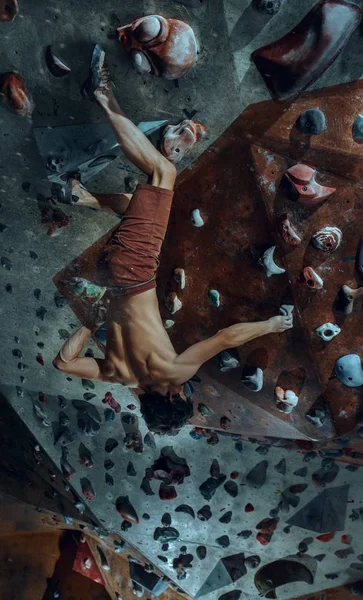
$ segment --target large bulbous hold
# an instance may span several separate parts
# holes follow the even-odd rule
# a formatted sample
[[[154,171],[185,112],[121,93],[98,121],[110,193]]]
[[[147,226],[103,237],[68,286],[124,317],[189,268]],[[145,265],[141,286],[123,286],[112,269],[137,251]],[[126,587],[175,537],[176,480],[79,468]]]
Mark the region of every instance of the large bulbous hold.
[[[27,88],[23,79],[19,73],[13,72],[6,72],[0,76],[0,98],[9,110],[23,117],[31,118],[33,111],[35,107],[31,93]]]
[[[189,120],[184,120],[177,125],[167,125],[162,133],[161,150],[162,154],[170,161],[175,164],[181,161],[187,153],[189,153],[194,146],[200,139],[206,135],[206,128],[202,124]]]
[[[322,229],[315,232],[312,237],[312,242],[315,247],[320,250],[324,252],[332,252],[340,247],[342,239],[342,234],[341,230],[337,227],[326,227]]]
[[[149,73],[169,79],[178,79],[196,63],[197,57],[197,42],[192,28],[187,24],[177,19],[167,19],[159,15],[149,15],[140,18],[127,25],[117,29],[120,41],[127,53],[131,54],[134,66],[140,73]]]
[[[359,387],[363,385],[363,373],[361,361],[359,355],[355,354],[350,354],[343,356],[337,360],[334,368],[334,372],[337,378],[345,385],[349,387]]]
[[[18,9],[18,4],[17,0],[0,0],[0,22],[9,22],[13,21],[18,14],[19,10]]]

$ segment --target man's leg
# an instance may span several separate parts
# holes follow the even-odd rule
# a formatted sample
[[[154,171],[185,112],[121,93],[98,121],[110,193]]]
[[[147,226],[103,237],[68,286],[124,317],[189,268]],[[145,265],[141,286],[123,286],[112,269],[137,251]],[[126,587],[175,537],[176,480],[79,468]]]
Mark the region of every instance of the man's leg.
[[[147,138],[137,127],[134,123],[127,118],[121,109],[113,93],[109,74],[107,69],[104,65],[101,70],[101,81],[98,88],[94,90],[94,95],[99,105],[103,108],[108,119],[113,128],[118,142],[122,150],[128,159],[140,169],[148,175],[152,184],[159,187],[172,190],[174,186],[176,175],[176,170],[173,164],[160,154]]]
[[[73,179],[72,184],[72,196],[77,197],[78,199],[75,205],[80,206],[89,207],[108,212],[121,216],[125,213],[129,205],[132,195],[124,193],[116,194],[99,194],[88,191],[77,179]]]

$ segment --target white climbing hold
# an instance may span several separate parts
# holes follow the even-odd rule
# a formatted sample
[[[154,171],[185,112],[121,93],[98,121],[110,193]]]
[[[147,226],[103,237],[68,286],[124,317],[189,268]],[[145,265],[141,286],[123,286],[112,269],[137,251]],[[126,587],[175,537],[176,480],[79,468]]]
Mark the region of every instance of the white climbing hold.
[[[172,292],[168,294],[168,295],[165,302],[168,309],[172,314],[174,314],[182,308],[182,303],[175,292]]]
[[[46,427],[50,427],[51,425],[51,421],[38,405],[34,404],[34,412],[36,416],[40,421],[42,425]]]
[[[297,406],[299,398],[292,390],[284,390],[280,387],[276,386],[275,390],[276,402],[276,406],[279,411],[289,415],[296,406]]]
[[[294,309],[294,305],[282,304],[284,305],[281,305],[279,310],[280,310],[281,315],[285,316],[287,317],[292,315]]]
[[[328,322],[319,327],[315,330],[318,336],[325,341],[329,341],[331,340],[338,335],[341,331],[340,327],[338,325],[334,324]]]
[[[201,216],[199,209],[194,209],[191,214],[191,221],[194,226],[198,228],[202,227],[204,225],[204,221],[202,217]]]
[[[170,319],[166,319],[164,322],[164,328],[166,329],[170,329],[175,323],[175,321]]]
[[[285,273],[285,269],[281,268],[275,263],[274,258],[274,253],[277,246],[273,246],[266,250],[262,257],[261,262],[265,269],[267,277],[271,277],[272,275],[277,274],[276,275]]]
[[[260,392],[263,386],[263,372],[261,368],[256,368],[254,373],[251,375],[246,375],[242,376],[242,381],[250,390],[254,392]]]
[[[210,301],[214,306],[219,307],[220,307],[220,293],[217,291],[219,290],[211,289],[209,290],[208,291],[208,296]]]
[[[186,280],[185,274],[185,270],[180,268],[175,268],[174,271],[174,277],[175,281],[179,284],[180,289],[182,290],[185,288]]]

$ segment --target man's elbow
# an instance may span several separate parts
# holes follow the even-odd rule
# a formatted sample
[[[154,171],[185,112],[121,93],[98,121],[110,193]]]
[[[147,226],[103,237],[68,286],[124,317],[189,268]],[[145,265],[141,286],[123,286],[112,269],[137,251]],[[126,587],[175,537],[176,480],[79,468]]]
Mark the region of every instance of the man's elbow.
[[[55,368],[60,371],[66,371],[67,365],[61,358],[58,354],[53,361],[53,363],[52,363]]]

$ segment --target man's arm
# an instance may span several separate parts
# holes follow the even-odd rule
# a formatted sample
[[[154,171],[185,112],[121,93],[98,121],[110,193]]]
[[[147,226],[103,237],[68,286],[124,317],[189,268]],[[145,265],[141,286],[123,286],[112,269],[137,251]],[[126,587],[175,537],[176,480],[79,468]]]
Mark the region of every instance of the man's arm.
[[[92,331],[83,325],[67,340],[54,360],[53,365],[60,371],[83,378],[98,380],[103,381],[102,371],[103,359],[97,359],[89,357],[79,357],[79,355],[92,336]]]
[[[190,347],[176,358],[172,364],[176,366],[175,373],[178,383],[183,383],[192,377],[198,370],[202,364],[220,352],[229,348],[238,347],[254,339],[267,334],[281,332],[293,327],[293,322],[292,315],[287,317],[279,316],[270,318],[266,321],[251,323],[242,323],[234,325],[220,331],[211,338],[202,341]]]

